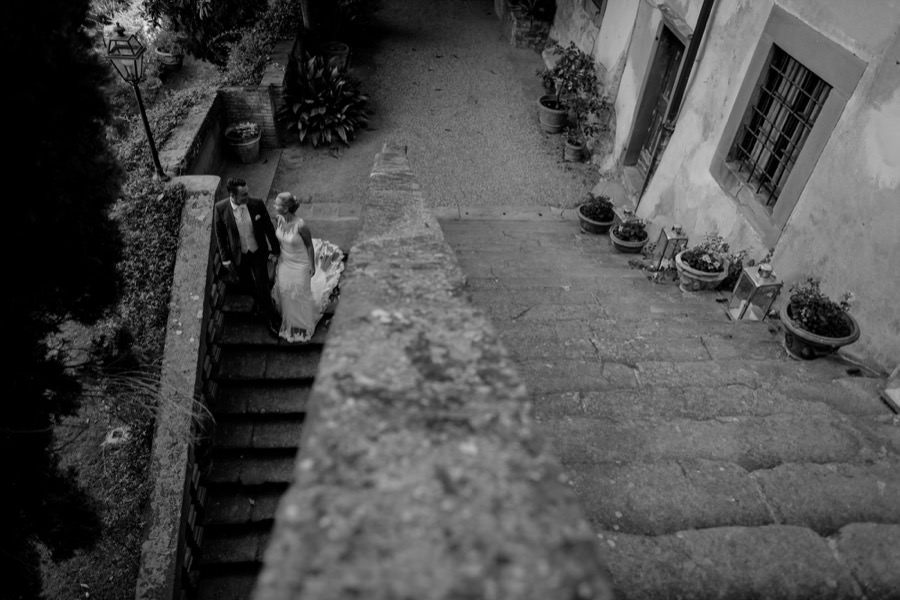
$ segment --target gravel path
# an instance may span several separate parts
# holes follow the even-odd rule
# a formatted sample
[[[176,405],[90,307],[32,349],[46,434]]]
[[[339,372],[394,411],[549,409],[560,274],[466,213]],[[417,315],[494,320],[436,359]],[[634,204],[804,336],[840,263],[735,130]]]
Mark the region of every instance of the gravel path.
[[[536,70],[544,65],[539,54],[532,50],[512,48],[502,37],[502,27],[489,0],[384,0],[376,17],[377,41],[353,45],[352,73],[363,82],[363,90],[371,95],[373,114],[369,130],[361,132],[351,147],[336,152],[297,145],[285,149],[273,186],[273,193],[286,189],[305,197],[311,195],[314,202],[362,202],[374,157],[386,140],[393,139],[407,145],[410,163],[422,186],[427,203],[432,207],[475,206],[575,206],[597,179],[589,165],[573,165],[561,162],[561,136],[548,136],[540,131],[535,102],[542,90]]]

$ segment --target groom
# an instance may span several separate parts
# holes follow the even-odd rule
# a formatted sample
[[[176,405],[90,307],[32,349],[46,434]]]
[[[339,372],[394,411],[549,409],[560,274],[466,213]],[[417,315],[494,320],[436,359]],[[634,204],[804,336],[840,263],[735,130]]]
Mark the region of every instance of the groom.
[[[257,309],[268,325],[270,332],[277,336],[280,325],[271,296],[271,284],[266,263],[270,254],[279,255],[280,248],[271,219],[263,201],[249,198],[246,181],[239,178],[229,178],[226,185],[230,198],[216,202],[214,212],[215,236],[220,257],[224,266],[230,271],[237,274],[241,282],[253,290]]]

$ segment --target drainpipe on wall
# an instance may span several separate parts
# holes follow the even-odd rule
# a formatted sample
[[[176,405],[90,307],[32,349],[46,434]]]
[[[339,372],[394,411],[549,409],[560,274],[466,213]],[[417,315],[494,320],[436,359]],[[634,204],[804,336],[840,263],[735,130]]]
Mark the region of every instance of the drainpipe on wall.
[[[639,196],[640,199],[646,190],[663,152],[675,127],[676,121],[692,70],[715,0],[704,0],[698,16],[695,28],[684,57],[684,66],[679,73],[666,113],[659,142],[658,142],[651,158],[650,165]]]

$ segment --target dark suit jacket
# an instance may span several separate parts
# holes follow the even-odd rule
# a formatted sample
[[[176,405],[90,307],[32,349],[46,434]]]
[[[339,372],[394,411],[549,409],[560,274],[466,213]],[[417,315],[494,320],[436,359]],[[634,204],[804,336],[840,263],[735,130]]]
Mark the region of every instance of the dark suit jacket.
[[[218,251],[223,262],[230,260],[235,267],[239,266],[242,257],[239,232],[235,221],[230,199],[227,198],[216,203],[214,209],[214,229]],[[258,199],[248,199],[246,206],[252,220],[254,236],[260,251],[265,255],[268,251],[276,255],[280,253],[280,246],[270,217],[264,203]]]

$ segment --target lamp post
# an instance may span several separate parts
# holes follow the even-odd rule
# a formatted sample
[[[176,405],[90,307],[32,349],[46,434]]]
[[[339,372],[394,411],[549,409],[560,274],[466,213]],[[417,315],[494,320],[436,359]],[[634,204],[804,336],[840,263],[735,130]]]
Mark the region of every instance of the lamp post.
[[[116,23],[113,36],[107,42],[107,57],[123,80],[132,85],[146,133],[157,177],[160,181],[167,181],[169,178],[162,169],[152,135],[139,88],[139,82],[143,79],[145,69],[144,58],[145,48],[133,33],[126,37],[124,27]]]

